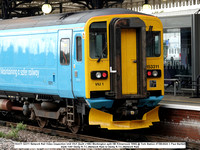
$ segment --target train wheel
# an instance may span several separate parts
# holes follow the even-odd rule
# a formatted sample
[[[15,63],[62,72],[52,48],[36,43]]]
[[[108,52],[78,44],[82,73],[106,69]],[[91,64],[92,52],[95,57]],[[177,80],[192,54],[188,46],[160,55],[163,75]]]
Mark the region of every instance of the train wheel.
[[[45,118],[38,117],[36,120],[37,120],[39,127],[43,128],[48,124],[48,120]]]
[[[80,114],[77,114],[76,117],[75,122],[73,123],[69,126],[68,127],[71,132],[75,134],[79,132],[81,128],[81,118]]]

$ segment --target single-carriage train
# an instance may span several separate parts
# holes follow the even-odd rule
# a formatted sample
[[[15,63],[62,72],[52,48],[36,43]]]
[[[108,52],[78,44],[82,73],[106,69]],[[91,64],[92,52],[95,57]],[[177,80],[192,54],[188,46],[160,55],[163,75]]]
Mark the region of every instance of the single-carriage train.
[[[93,10],[76,13],[59,14],[4,20],[0,21],[0,108],[1,112],[23,113],[29,119],[37,121],[40,127],[44,127],[48,124],[64,126],[69,128],[72,132],[76,132],[86,125],[98,125],[102,128],[106,128],[110,130],[126,130],[144,128],[149,127],[154,122],[159,121],[158,112],[160,106],[156,106],[163,97],[164,91],[164,87],[162,35],[163,34],[161,21],[156,17],[128,10],[116,8],[111,9]]]

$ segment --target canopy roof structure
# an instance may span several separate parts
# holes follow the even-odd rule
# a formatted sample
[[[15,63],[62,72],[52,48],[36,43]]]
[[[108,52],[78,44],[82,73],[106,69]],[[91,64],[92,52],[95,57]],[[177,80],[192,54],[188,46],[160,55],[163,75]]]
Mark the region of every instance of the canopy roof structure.
[[[0,18],[5,19],[17,17],[22,17],[31,16],[42,15],[43,13],[41,9],[42,5],[46,2],[47,2],[52,5],[53,9],[51,13],[61,13],[66,12],[68,13],[80,11],[91,9],[106,8],[114,7],[115,8],[125,8],[131,10],[138,11],[142,11],[142,7],[145,2],[145,1],[149,3],[151,5],[151,9],[154,10],[154,13],[158,12],[162,12],[163,9],[174,8],[183,8],[189,6],[197,6],[200,10],[200,0],[4,0],[0,0],[1,5],[0,6]]]

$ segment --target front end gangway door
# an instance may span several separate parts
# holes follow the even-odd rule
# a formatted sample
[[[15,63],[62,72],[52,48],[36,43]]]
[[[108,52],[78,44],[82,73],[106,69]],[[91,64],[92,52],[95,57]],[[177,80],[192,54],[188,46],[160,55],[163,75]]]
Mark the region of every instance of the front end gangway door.
[[[136,17],[137,18],[116,18],[111,21],[110,26],[110,61],[111,83],[111,91],[117,100],[118,99],[139,98],[143,98],[147,96],[146,83],[146,44],[145,46],[146,40],[146,30],[144,22],[140,19]]]

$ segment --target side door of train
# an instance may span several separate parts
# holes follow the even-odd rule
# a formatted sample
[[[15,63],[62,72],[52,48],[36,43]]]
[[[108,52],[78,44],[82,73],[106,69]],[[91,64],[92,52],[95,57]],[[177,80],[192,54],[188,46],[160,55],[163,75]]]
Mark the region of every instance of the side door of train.
[[[71,76],[72,72],[71,68],[72,62],[71,58],[72,52],[72,38],[73,34],[72,30],[68,29],[70,30],[59,30],[58,33],[58,86],[59,96],[65,98],[73,98],[72,87],[72,80]]]
[[[73,50],[74,50],[72,58],[72,70],[73,88],[73,92],[75,97],[84,97],[85,95],[85,69],[84,49],[84,45],[83,32],[78,31],[73,33],[73,42],[74,40],[73,46]]]

